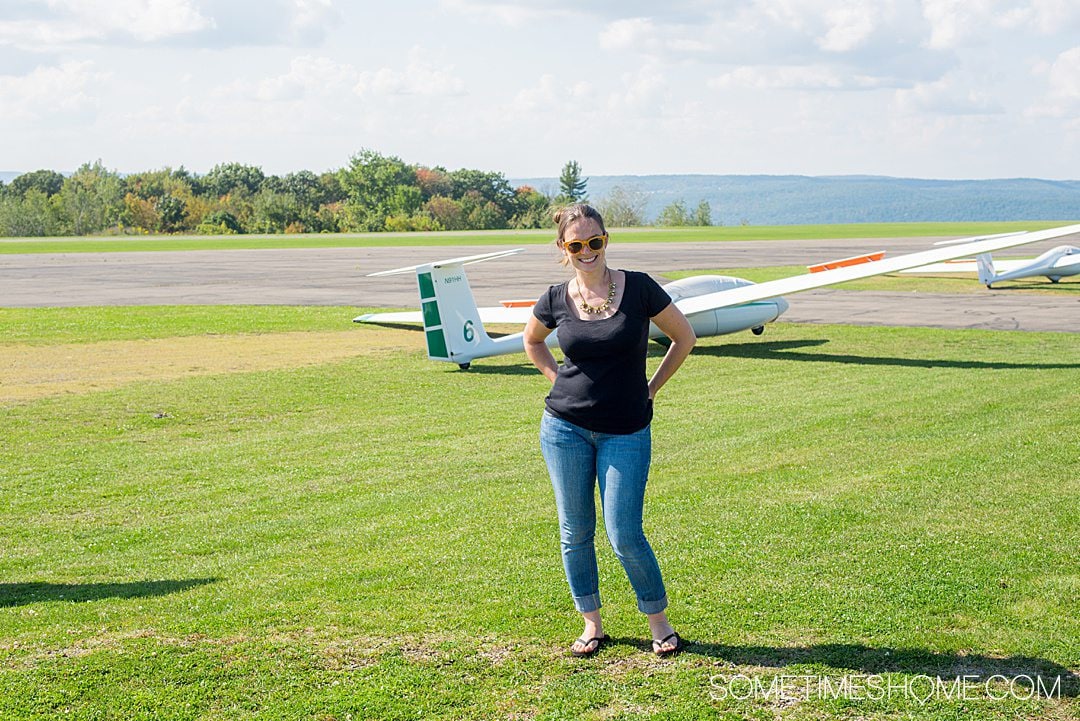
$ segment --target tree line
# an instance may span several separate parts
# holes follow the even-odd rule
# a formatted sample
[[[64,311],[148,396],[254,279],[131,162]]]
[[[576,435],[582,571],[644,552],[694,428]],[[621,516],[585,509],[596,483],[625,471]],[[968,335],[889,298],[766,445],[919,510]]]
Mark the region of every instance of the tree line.
[[[587,182],[577,161],[568,161],[561,171],[558,194],[546,194],[529,186],[513,187],[502,173],[468,169],[451,170],[407,164],[399,158],[364,149],[352,157],[344,168],[319,174],[304,170],[281,176],[265,174],[259,167],[237,163],[219,164],[204,175],[168,168],[123,175],[104,167],[100,161],[85,164],[68,177],[54,170],[38,170],[20,175],[7,184],[0,183],[0,235],[10,237],[106,234],[171,234],[314,233],[552,228],[552,207],[587,199]],[[622,227],[646,224],[644,195],[615,187],[607,197],[594,201],[609,226]],[[710,210],[704,200],[693,213],[679,200],[661,211],[657,225],[711,225]]]

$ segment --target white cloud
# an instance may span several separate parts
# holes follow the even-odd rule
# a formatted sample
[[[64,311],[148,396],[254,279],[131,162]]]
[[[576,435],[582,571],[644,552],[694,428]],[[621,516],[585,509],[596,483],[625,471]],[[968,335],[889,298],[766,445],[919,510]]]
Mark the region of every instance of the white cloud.
[[[638,49],[656,44],[656,27],[651,19],[643,17],[621,19],[611,22],[600,32],[599,39],[601,47],[608,50],[625,50]]]
[[[535,83],[516,92],[504,115],[520,120],[529,119],[574,116],[579,116],[585,113],[592,114],[597,112],[587,100],[595,97],[595,90],[589,82],[579,80],[569,83],[561,83],[551,73],[545,73]]]
[[[872,4],[855,0],[830,7],[824,13],[827,29],[815,40],[819,47],[825,51],[840,53],[852,51],[864,44],[877,28],[881,18],[876,7]]]
[[[287,72],[255,81],[241,78],[214,88],[211,95],[222,100],[261,104],[299,104],[324,103],[337,108],[349,104],[351,98],[409,96],[431,97],[464,95],[465,89],[464,82],[454,74],[454,68],[437,66],[424,57],[419,48],[410,52],[408,61],[403,68],[384,67],[373,70],[361,70],[350,63],[338,63],[335,59],[323,56],[301,55],[292,59]]]
[[[755,25],[759,27],[769,26],[812,41],[817,48],[829,53],[847,53],[865,46],[881,29],[901,30],[905,35],[910,31],[896,0],[758,0],[754,4]]]
[[[1072,0],[922,0],[922,12],[930,26],[930,35],[926,42],[927,47],[937,49],[954,49],[997,41],[1012,42],[1025,35],[1045,36],[1060,35],[1080,29],[1080,4]]]
[[[125,33],[140,41],[152,41],[206,29],[214,25],[210,19],[202,15],[190,0],[63,0],[60,4],[67,6],[78,21],[89,27],[97,26],[102,34]]]
[[[821,65],[783,65],[781,66],[743,66],[709,80],[708,85],[715,89],[746,88],[759,89],[834,90],[855,89],[859,90],[879,88],[883,84],[879,79],[868,76],[848,74],[832,67]]]
[[[342,15],[331,0],[24,0],[22,16],[0,19],[0,43],[35,50],[80,46],[133,44],[144,46],[167,42],[189,46],[217,48],[260,45],[315,46],[323,43],[330,32],[341,25]]]
[[[599,33],[599,41],[601,48],[611,51],[628,51],[650,56],[662,56],[670,59],[686,56],[696,56],[700,57],[713,52],[713,45],[701,36],[700,28],[683,25],[658,25],[649,17],[636,17],[616,20],[607,24]]]
[[[991,115],[1004,113],[1003,105],[986,92],[973,88],[971,80],[963,80],[951,74],[937,81],[917,84],[912,88],[896,90],[894,98],[897,108],[904,113],[916,115],[924,114],[937,115]]]
[[[1072,0],[1033,0],[1021,4],[1009,13],[1010,18],[1015,20],[1015,25],[1005,27],[1015,27],[1026,26],[1045,35],[1053,35],[1080,28],[1080,4]]]
[[[639,116],[643,114],[662,114],[665,104],[666,77],[655,65],[647,64],[637,70],[624,73],[621,78],[622,88],[609,94],[607,102],[609,112],[620,113],[630,110]]]
[[[55,67],[40,67],[23,76],[0,76],[0,103],[7,117],[14,120],[29,121],[65,114],[76,114],[94,110],[99,104],[99,99],[94,93],[93,86],[106,78],[106,74],[96,73],[90,61],[68,62]]]
[[[325,56],[303,55],[291,59],[288,72],[253,82],[241,78],[213,89],[211,93],[214,97],[262,103],[275,103],[322,100],[330,100],[339,105],[350,97],[370,97],[415,96],[428,97],[461,95],[465,93],[465,82],[453,73],[453,67],[440,67],[425,59],[422,51],[415,47],[409,54],[409,59],[404,68],[383,67],[378,69],[361,71],[352,63],[342,63]]]
[[[923,13],[930,25],[930,35],[927,41],[927,47],[934,49],[952,49],[964,43],[974,36],[984,33],[995,16],[995,0],[922,0]],[[1009,17],[1006,22],[1014,22],[1014,18]]]
[[[1048,79],[1050,90],[1050,96],[1064,100],[1080,100],[1080,45],[1061,53],[1048,70]]]
[[[454,74],[452,66],[440,67],[427,61],[419,49],[414,48],[410,53],[407,65],[402,70],[384,67],[374,71],[365,71],[360,73],[353,89],[356,94],[362,96],[372,95],[381,96],[406,95],[427,96],[450,96],[465,94],[465,82]]]
[[[191,0],[48,0],[47,14],[43,17],[31,17],[18,20],[0,21],[0,42],[30,48],[54,47],[76,43],[99,42],[120,36],[142,43],[148,43],[209,29],[214,26],[213,20],[203,15]]]
[[[334,7],[332,0],[293,0],[294,10],[292,29],[296,36],[303,38],[321,38],[328,27],[334,23],[340,21],[340,15]]]
[[[1067,118],[1074,129],[1080,129],[1080,45],[1063,52],[1051,63],[1039,63],[1034,70],[1036,75],[1044,77],[1046,82],[1046,92],[1024,114],[1029,117]]]
[[[524,0],[516,1],[512,0],[439,0],[439,5],[449,11],[479,19],[486,19],[512,27],[524,27],[543,18],[582,16],[582,9],[571,6],[562,8],[558,7],[558,3],[549,3],[539,6],[535,3]]]
[[[907,85],[925,77],[929,60],[912,61],[924,43],[928,26],[918,7],[895,0],[757,0],[750,4],[733,5],[699,23],[676,22],[661,13],[612,21],[599,30],[600,47],[613,52],[637,53],[652,61],[669,64],[684,63],[764,67],[825,66],[845,66],[837,72],[843,78],[842,87],[873,87],[879,84]],[[850,78],[880,78],[880,82],[852,82]]]
[[[355,67],[349,64],[340,64],[329,58],[306,55],[292,59],[288,73],[278,76],[264,79],[258,83],[254,93],[256,99],[264,101],[285,101],[298,100],[310,95],[321,96],[332,96],[350,91],[357,81],[359,74]]]
[[[331,0],[293,0],[293,14],[290,24],[291,35],[302,44],[309,45],[321,42],[328,30],[341,19],[340,13],[335,9]]]
[[[514,115],[528,115],[555,108],[562,99],[561,90],[552,74],[543,74],[535,86],[524,88],[517,92],[512,105]]]
[[[579,0],[547,0],[540,4],[532,0],[438,0],[439,6],[447,12],[515,28],[520,28],[550,21],[574,23],[566,26],[586,30],[597,23],[602,25],[622,20],[638,18],[653,18],[660,24],[702,24],[715,12],[730,12],[730,7],[717,9],[716,3],[704,3],[699,0],[669,0],[662,4],[649,0],[594,0],[584,3]]]

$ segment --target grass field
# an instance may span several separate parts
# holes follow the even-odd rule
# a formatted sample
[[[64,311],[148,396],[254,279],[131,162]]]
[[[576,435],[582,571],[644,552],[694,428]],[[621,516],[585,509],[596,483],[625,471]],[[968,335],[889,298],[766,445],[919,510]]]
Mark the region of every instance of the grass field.
[[[617,560],[601,540],[600,557],[606,629],[616,640],[591,661],[575,661],[565,650],[580,629],[562,576],[552,495],[535,440],[546,383],[518,356],[479,361],[469,373],[424,360],[418,333],[349,325],[358,308],[214,308],[78,310],[3,310],[0,355],[0,474],[5,502],[0,510],[0,719],[396,719],[441,718],[1068,719],[1080,716],[1080,464],[1076,452],[1080,335],[776,324],[768,335],[705,339],[658,399],[646,527],[664,569],[676,627],[692,642],[686,654],[663,662],[647,652],[647,631]],[[71,386],[70,377],[100,361],[111,370],[107,385]],[[856,683],[855,697],[822,694],[822,681]],[[857,692],[868,677],[889,683],[889,695]],[[1032,695],[1022,677],[1040,677],[1051,694]],[[784,696],[749,692],[790,678]],[[954,678],[967,677],[963,699],[952,693]],[[165,338],[182,360],[160,353]]]
[[[194,236],[121,236],[49,238],[0,238],[0,254],[204,250],[272,248],[378,247],[395,244],[415,246],[536,244],[549,242],[553,235],[553,230],[529,230],[525,231],[461,231],[430,233],[393,233]],[[957,237],[1027,230],[1031,231],[1073,224],[1077,221],[1012,221],[994,222],[865,223],[861,224],[666,228],[611,229],[620,242],[668,242],[840,238]]]

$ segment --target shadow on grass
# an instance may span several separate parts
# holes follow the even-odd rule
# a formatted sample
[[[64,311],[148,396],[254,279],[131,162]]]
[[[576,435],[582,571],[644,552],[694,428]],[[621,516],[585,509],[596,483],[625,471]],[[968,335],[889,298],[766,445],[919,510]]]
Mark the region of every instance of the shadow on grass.
[[[417,332],[424,332],[424,326],[416,323],[403,323],[385,322],[369,321],[361,325],[374,325],[383,328],[395,330],[403,330]],[[485,326],[486,333],[493,339],[515,334],[519,331],[507,332],[492,331]],[[499,323],[493,325],[512,325]]]
[[[989,369],[1001,370],[1028,369],[1080,369],[1080,363],[1016,363],[1000,361],[954,360],[888,357],[799,352],[794,349],[823,346],[828,340],[815,339],[810,340],[775,341],[703,347],[696,347],[692,354],[705,356],[773,360],[791,360],[800,361],[923,368]]]
[[[999,658],[975,654],[945,653],[909,648],[878,648],[855,644],[824,644],[800,647],[740,646],[698,642],[686,639],[683,654],[700,656],[727,662],[737,666],[763,667],[781,670],[793,666],[818,666],[870,675],[895,673],[939,679],[947,685],[959,676],[971,684],[984,684],[991,680],[1007,684],[1017,679],[1017,686],[1030,683],[1037,691],[1040,678],[1044,690],[1056,696],[1072,698],[1080,696],[1080,674],[1056,663],[1036,657],[1018,656]],[[651,653],[650,643],[640,638],[628,637],[611,637],[608,644],[630,646],[642,652]],[[811,674],[823,672],[799,670],[787,673]]]
[[[481,362],[481,364],[472,364],[468,370],[463,372],[470,374],[492,375],[538,376],[539,372],[533,365],[529,364],[513,365],[514,366],[502,365],[496,366],[486,365]]]
[[[360,326],[376,326],[382,328],[394,330],[402,330],[418,332],[423,332],[423,326],[413,323],[403,323],[377,322],[371,321],[364,323],[353,322]]]
[[[1080,282],[1061,282],[1054,284],[1044,279],[1042,282],[1031,281],[1027,282],[1006,281],[1006,283],[1014,283],[1010,285],[1003,285],[995,284],[990,291],[994,292],[1001,291],[1003,292],[1034,289],[1056,293],[1067,293],[1080,292]]]
[[[83,584],[31,583],[0,583],[0,608],[19,606],[52,601],[85,602],[110,598],[140,598],[166,595],[217,582],[216,578],[196,579],[151,581],[124,583],[87,583]]]
[[[530,363],[512,366],[502,366],[472,365],[467,369],[469,373],[505,375],[534,375],[539,373]],[[373,323],[384,328],[423,332],[423,327],[415,324],[387,323]],[[513,333],[496,332],[488,330],[488,336],[494,339],[506,336]]]

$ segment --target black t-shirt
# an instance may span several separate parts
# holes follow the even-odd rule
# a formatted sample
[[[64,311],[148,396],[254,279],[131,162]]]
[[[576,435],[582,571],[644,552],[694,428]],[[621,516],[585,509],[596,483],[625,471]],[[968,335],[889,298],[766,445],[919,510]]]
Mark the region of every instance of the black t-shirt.
[[[666,292],[649,276],[641,272],[624,271],[626,287],[616,312],[609,318],[582,321],[568,304],[568,282],[552,286],[539,299],[533,309],[534,316],[549,329],[558,329],[558,340],[565,357],[551,391],[545,400],[547,409],[557,417],[595,432],[618,434],[634,433],[651,423],[652,405],[648,398],[646,359],[650,319],[672,303]]]

